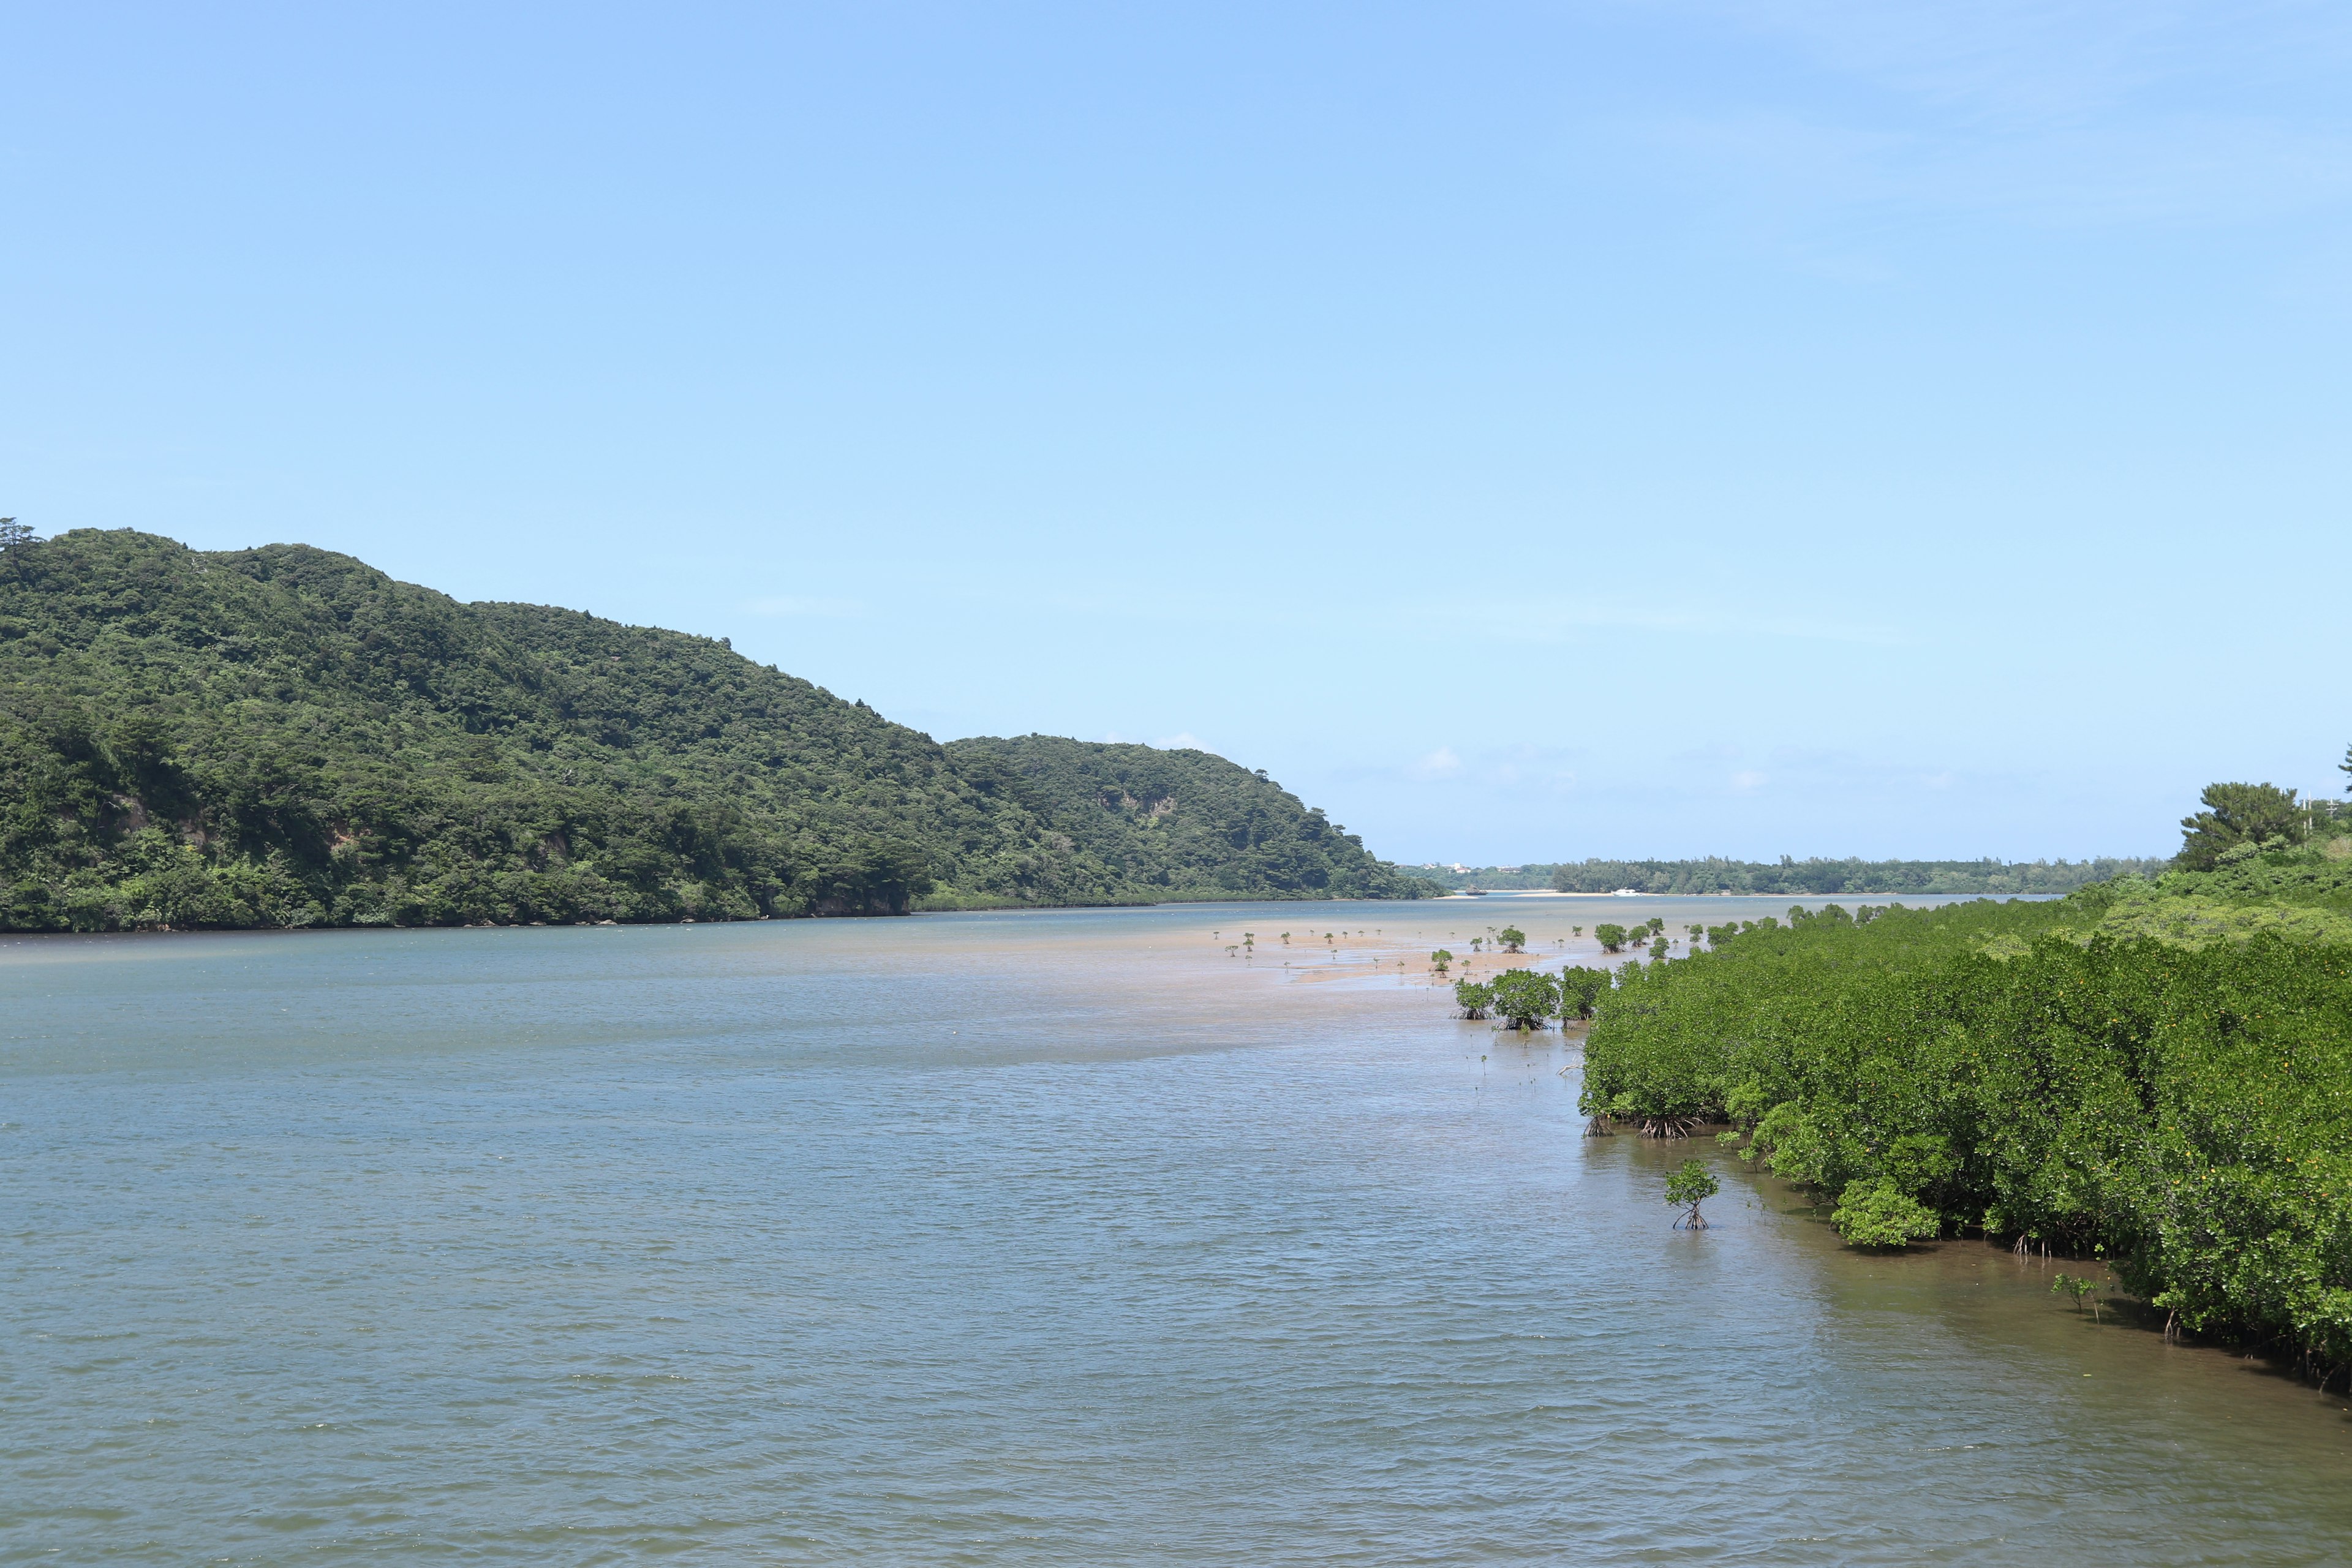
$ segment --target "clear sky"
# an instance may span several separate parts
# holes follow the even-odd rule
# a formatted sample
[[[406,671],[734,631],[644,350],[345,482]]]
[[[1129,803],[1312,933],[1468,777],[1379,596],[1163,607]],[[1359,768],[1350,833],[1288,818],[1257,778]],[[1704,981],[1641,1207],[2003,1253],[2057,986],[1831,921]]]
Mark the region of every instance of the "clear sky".
[[[29,6],[0,9],[0,506],[43,531],[131,525],[213,548],[304,540],[465,597],[544,601],[709,634],[940,737],[1033,731],[1200,744],[1273,773],[1395,858],[1514,862],[1606,854],[2043,856],[2168,851],[2198,787],[2217,777],[2341,788],[2352,546],[2352,12],[2323,4],[1754,4],[940,5],[874,0],[834,6]]]

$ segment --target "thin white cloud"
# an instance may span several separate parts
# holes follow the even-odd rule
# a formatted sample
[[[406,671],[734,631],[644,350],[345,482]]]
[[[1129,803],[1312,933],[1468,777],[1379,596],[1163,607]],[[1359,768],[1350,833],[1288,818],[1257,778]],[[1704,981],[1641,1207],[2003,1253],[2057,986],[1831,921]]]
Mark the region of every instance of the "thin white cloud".
[[[1864,88],[1844,109],[1824,111],[1818,93],[1795,109],[1754,98],[1715,112],[1619,122],[1616,132],[1684,163],[1770,227],[1803,226],[1809,212],[1944,211],[2053,226],[2237,223],[2341,205],[2352,197],[2352,121],[2339,86],[2352,58],[2352,16],[2339,7],[2292,3],[2217,5],[2205,0],[1995,0],[1967,5],[1900,0],[1687,0],[1674,8],[1783,41],[1811,66]]]
[[[1417,760],[1411,770],[1416,776],[1427,779],[1450,777],[1461,773],[1464,766],[1461,758],[1449,747],[1442,746]]]
[[[1496,620],[1485,628],[1486,634],[1501,640],[1554,644],[1595,629],[1622,629],[1748,637],[1765,637],[1875,646],[1897,646],[1916,639],[1889,626],[1798,617],[1764,617],[1697,606],[1660,608],[1628,605],[1564,606]]]
[[[2299,78],[2307,82],[2332,79],[2352,54],[2352,22],[2339,7],[2297,0],[1979,0],[1961,5],[1947,0],[1692,0],[1679,8],[1788,40],[1819,66],[1930,105],[2001,123],[2074,121],[2187,88],[2279,97]]]
[[[1158,739],[1150,742],[1154,748],[1164,750],[1188,749],[1206,752],[1212,750],[1207,744],[1189,731],[1181,731],[1174,735]]]
[[[1748,793],[1761,787],[1768,780],[1768,774],[1759,771],[1746,770],[1730,774],[1729,783],[1734,791]]]

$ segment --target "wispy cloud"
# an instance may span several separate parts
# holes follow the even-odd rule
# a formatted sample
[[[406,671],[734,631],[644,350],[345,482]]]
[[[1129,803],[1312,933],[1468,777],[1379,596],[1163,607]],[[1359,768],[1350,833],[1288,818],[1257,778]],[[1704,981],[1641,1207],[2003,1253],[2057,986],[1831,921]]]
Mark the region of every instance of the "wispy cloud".
[[[2210,91],[2240,89],[2272,97],[2287,83],[2331,76],[2352,56],[2352,21],[2340,7],[2298,0],[1977,0],[1962,5],[1945,0],[1689,0],[1681,9],[1790,41],[1821,67],[1980,121],[2018,124],[2073,122],[2195,86]]]
[[[1916,639],[1887,626],[1798,616],[1762,616],[1704,605],[1667,606],[1600,604],[1540,609],[1519,615],[1494,617],[1485,629],[1496,639],[1526,643],[1558,643],[1593,630],[1620,629],[1747,637],[1770,637],[1892,647]]]
[[[1668,0],[1667,9],[1782,41],[1813,72],[1843,79],[1848,90],[1771,102],[1766,87],[1719,111],[1628,119],[1615,132],[1676,162],[1773,224],[1802,223],[1808,211],[1939,211],[2050,226],[2232,224],[2352,202],[2352,120],[2340,84],[2352,58],[2352,12],[2290,0],[2220,5],[2193,0],[1994,0],[1972,5],[1885,0]]]

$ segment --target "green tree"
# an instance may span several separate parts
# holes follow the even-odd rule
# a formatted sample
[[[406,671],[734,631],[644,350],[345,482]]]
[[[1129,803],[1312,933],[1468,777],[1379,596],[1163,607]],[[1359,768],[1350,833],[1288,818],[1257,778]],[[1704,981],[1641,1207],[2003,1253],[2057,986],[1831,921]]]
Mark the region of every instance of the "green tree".
[[[21,523],[14,517],[0,518],[0,550],[37,542],[37,537],[28,526]]]
[[[1441,948],[1432,952],[1429,958],[1433,967],[1440,976],[1445,975],[1455,956],[1448,950]]]
[[[1675,1222],[1675,1228],[1708,1228],[1699,1205],[1720,1190],[1718,1181],[1700,1160],[1687,1159],[1664,1179],[1664,1201],[1670,1205],[1685,1211]]]
[[[2205,809],[2181,820],[2185,837],[2176,863],[2189,870],[2211,870],[2224,853],[2242,844],[2293,846],[2307,837],[2309,815],[2292,789],[2281,789],[2270,784],[2219,783],[2207,786],[2200,798]]]
[[[1527,940],[1526,933],[1514,926],[1505,926],[1496,937],[1506,951],[1514,953],[1521,952]]]
[[[1561,1016],[1580,1021],[1589,1020],[1594,1016],[1599,998],[1610,990],[1611,979],[1608,970],[1572,965],[1564,968],[1561,977]]]
[[[1455,984],[1454,995],[1463,1018],[1469,1020],[1480,1020],[1487,1017],[1487,1010],[1494,1001],[1492,985],[1464,980]]]
[[[1650,949],[1650,956],[1654,961],[1663,959],[1667,955],[1670,944],[1668,939],[1660,934],[1653,942]]]
[[[1549,974],[1531,970],[1509,969],[1497,975],[1488,987],[1493,1011],[1511,1026],[1523,1031],[1542,1027],[1545,1020],[1560,1008],[1559,984]]]
[[[1628,932],[1625,927],[1613,923],[1601,923],[1595,926],[1595,935],[1604,952],[1612,953],[1622,952],[1628,939]]]

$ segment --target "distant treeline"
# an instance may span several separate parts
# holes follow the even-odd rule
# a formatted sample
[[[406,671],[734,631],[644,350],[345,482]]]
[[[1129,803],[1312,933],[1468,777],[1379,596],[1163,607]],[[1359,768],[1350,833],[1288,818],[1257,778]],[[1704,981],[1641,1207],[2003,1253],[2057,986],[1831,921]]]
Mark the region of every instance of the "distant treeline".
[[[1627,861],[1593,859],[1550,868],[1549,886],[1563,892],[1606,892],[1627,887],[1644,893],[1731,893],[1765,895],[2062,893],[2123,875],[2149,873],[2169,864],[2164,858],[2097,858],[2076,861],[2008,862],[1997,859],[1916,861],[1813,858],[1799,861],[1785,857],[1776,865],[1723,859]]]
[[[2059,894],[2123,875],[2152,873],[2170,864],[2164,858],[2095,858],[2080,860],[2011,862],[1997,859],[1912,861],[1815,858],[1800,861],[1784,857],[1777,865],[1717,858],[1675,860],[1588,859],[1580,862],[1474,868],[1460,872],[1442,868],[1412,868],[1412,873],[1455,889],[1473,887],[1492,890],[1545,889],[1564,892],[1605,893],[1625,889],[1650,894],[1736,894],[1811,896],[1879,894]]]

